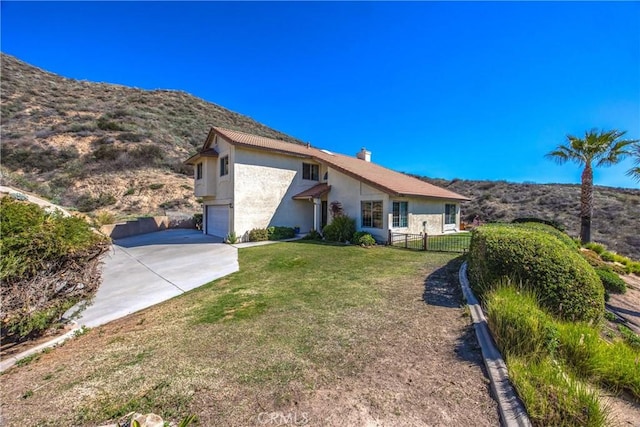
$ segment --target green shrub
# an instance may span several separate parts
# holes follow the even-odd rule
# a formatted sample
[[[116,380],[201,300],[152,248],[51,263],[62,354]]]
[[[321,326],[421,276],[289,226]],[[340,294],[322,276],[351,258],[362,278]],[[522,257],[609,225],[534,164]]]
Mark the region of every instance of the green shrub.
[[[504,277],[508,277],[532,289],[538,297],[541,305],[551,313],[564,319],[599,321],[604,313],[604,289],[595,271],[579,253],[569,247],[552,234],[517,225],[506,225],[484,225],[473,230],[470,248],[468,274],[475,293],[482,298],[484,291]]]
[[[198,230],[202,230],[203,222],[203,214],[201,213],[197,213],[193,215],[194,223],[195,228]]]
[[[332,222],[323,228],[323,235],[326,240],[336,242],[341,242],[343,243],[349,241],[353,236],[356,230],[354,219],[347,216],[338,216],[333,218]]]
[[[36,205],[13,200],[9,197],[3,197],[0,202],[2,220],[0,224],[0,276],[3,305],[0,320],[3,341],[8,335],[20,339],[36,335],[51,327],[67,309],[80,300],[91,296],[98,286],[100,276],[99,255],[108,249],[107,239],[93,231],[86,222],[76,217],[65,217],[58,213],[48,213]]]
[[[97,127],[101,130],[112,131],[122,131],[126,130],[125,127],[118,123],[113,121],[109,121],[108,116],[103,116],[98,119],[96,123]]]
[[[102,193],[96,197],[86,194],[80,195],[76,200],[76,208],[81,212],[89,212],[97,209],[103,207],[115,204],[117,199],[111,194]]]
[[[618,293],[622,294],[626,292],[626,283],[614,272],[608,269],[600,268],[595,269],[605,289],[609,292],[614,293]]]
[[[288,227],[276,226],[272,226],[267,228],[268,234],[268,240],[280,240],[287,239],[295,237],[295,232],[294,228]]]
[[[373,246],[377,243],[370,233],[362,231],[354,232],[351,242],[356,245],[363,246]]]
[[[565,233],[565,227],[557,221],[553,220],[549,220],[533,217],[521,217],[513,220],[512,223],[537,223],[544,224],[548,226],[552,227],[561,232]]]
[[[590,250],[598,254],[598,255],[602,254],[605,250],[605,249],[604,245],[597,243],[593,242],[589,242],[584,245],[585,248]]]
[[[302,238],[302,240],[322,240],[322,236],[319,232],[314,229]]]
[[[162,183],[152,183],[154,184],[150,184],[149,187],[150,190],[156,190],[160,189],[164,187],[164,184]]]
[[[234,244],[238,242],[238,238],[235,231],[231,231],[226,237],[224,241],[227,243],[232,244]]]
[[[572,239],[569,235],[555,227],[548,225],[544,223],[534,222],[526,222],[518,224],[518,226],[533,230],[544,232],[552,235],[556,237],[569,247],[569,248],[577,250],[581,247],[574,239]]]
[[[252,242],[264,241],[269,240],[269,236],[268,231],[267,229],[263,229],[253,228],[249,233],[249,241]]]
[[[614,262],[615,260],[615,256],[612,252],[606,251],[605,251],[600,254],[600,255],[603,261],[610,262]]]

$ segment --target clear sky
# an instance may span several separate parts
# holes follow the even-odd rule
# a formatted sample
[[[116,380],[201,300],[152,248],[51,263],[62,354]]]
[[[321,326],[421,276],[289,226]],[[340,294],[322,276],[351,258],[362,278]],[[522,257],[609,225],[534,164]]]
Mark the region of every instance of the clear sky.
[[[180,2],[1,2],[1,50],[29,63],[67,77],[153,89],[178,89],[218,104],[317,146],[344,154],[355,154],[363,146],[372,151],[372,160],[392,169],[434,177],[539,182],[579,183],[581,170],[572,165],[557,166],[543,155],[565,141],[566,134],[580,135],[592,128],[628,130],[628,138],[640,139],[640,2],[319,2]],[[630,158],[616,167],[595,170],[595,184],[639,188],[625,173],[631,166]]]

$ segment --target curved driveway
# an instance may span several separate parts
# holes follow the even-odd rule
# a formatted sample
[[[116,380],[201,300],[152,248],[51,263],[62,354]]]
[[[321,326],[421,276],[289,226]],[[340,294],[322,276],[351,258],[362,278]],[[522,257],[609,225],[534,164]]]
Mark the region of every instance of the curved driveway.
[[[103,280],[91,305],[81,312],[77,322],[80,326],[95,327],[159,303],[214,280],[239,270],[236,247],[222,243],[222,238],[205,235],[199,230],[172,229],[163,231],[124,238],[115,241],[110,250],[104,257]],[[72,315],[73,307],[67,314]]]

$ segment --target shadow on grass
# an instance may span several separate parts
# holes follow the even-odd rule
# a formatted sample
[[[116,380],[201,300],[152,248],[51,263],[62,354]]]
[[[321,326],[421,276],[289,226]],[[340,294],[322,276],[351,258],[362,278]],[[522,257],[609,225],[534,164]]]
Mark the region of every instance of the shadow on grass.
[[[460,310],[462,317],[463,313],[462,307],[465,305],[458,279],[458,272],[465,257],[459,256],[433,272],[426,277],[424,285],[423,301],[428,305],[456,309]],[[478,343],[473,325],[469,322],[459,337],[457,337],[454,351],[459,359],[463,360],[481,367],[485,377],[487,376],[486,369],[483,362],[481,350]]]
[[[452,308],[459,308],[462,304],[462,294],[457,277],[458,271],[465,257],[461,256],[452,260],[445,265],[439,268],[427,276],[424,283],[423,301],[428,305],[438,306]]]

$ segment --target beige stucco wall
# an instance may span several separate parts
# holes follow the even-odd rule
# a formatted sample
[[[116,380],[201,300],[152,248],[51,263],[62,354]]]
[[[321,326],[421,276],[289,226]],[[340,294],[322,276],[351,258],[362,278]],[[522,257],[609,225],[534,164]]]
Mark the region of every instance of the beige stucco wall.
[[[206,157],[201,159],[203,166],[203,171],[201,180],[196,178],[196,167],[194,167],[194,191],[196,197],[215,196],[217,189],[217,168],[218,158]]]
[[[309,201],[292,200],[293,196],[319,183],[320,181],[302,180],[302,164],[315,162],[300,157],[288,156],[237,147],[235,151],[234,172],[235,187],[234,196],[234,228],[238,236],[245,236],[252,228],[265,228],[272,225],[277,226],[300,227],[302,232],[308,232],[313,226],[313,203]],[[320,168],[320,179],[323,175],[322,167]]]
[[[392,201],[408,201],[408,227],[400,228],[393,228],[392,231],[407,233],[417,234],[426,232],[428,235],[441,234],[449,230],[445,229],[444,218],[445,204],[455,204],[457,213],[455,226],[448,227],[455,231],[459,231],[459,223],[460,219],[459,210],[459,204],[450,201],[410,198],[392,198],[390,201],[390,207],[388,219],[390,225],[392,222]]]
[[[383,192],[359,181],[334,169],[329,168],[328,177],[328,182],[331,186],[331,190],[328,196],[328,202],[338,201],[342,203],[344,213],[356,220],[356,230],[368,232],[380,241],[386,241],[387,237],[388,218],[384,213],[389,210],[389,196]],[[383,201],[383,229],[362,227],[361,201]],[[328,221],[330,222],[331,218],[329,213]]]

